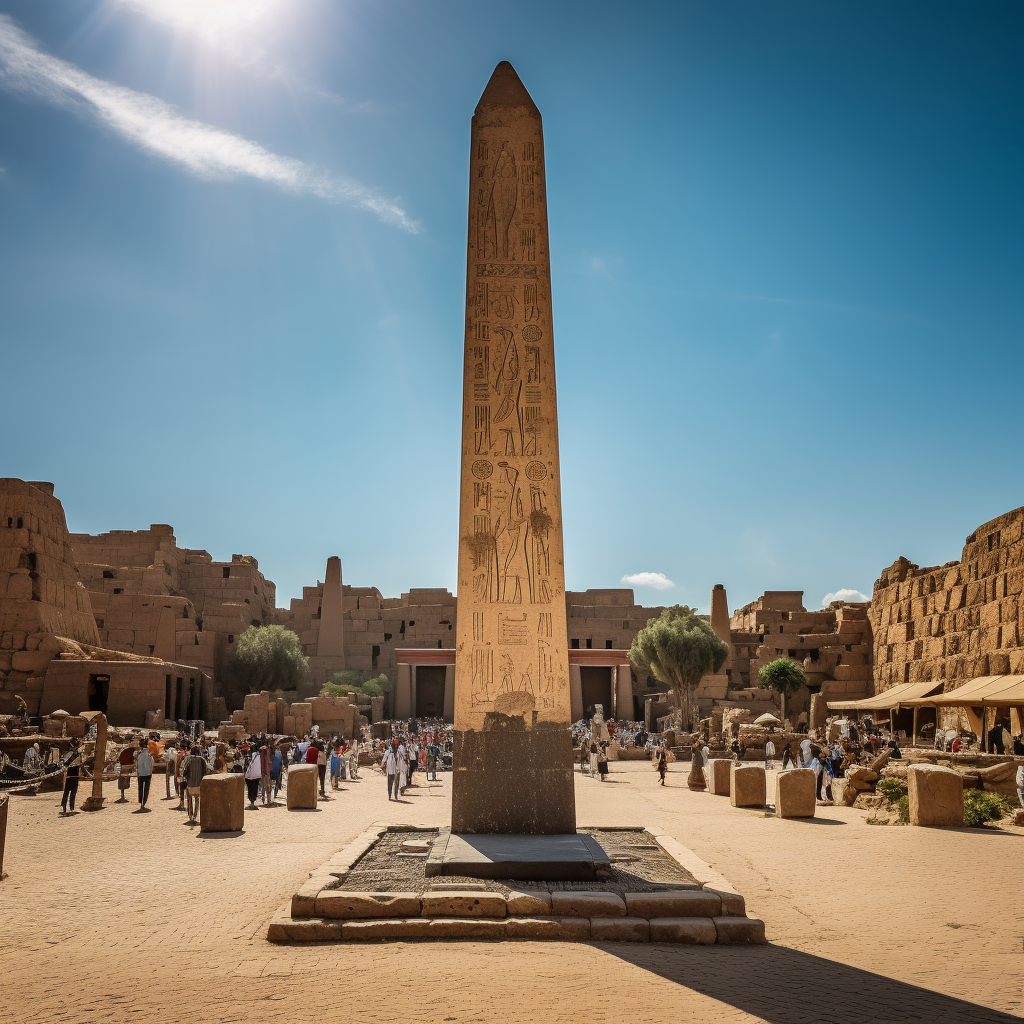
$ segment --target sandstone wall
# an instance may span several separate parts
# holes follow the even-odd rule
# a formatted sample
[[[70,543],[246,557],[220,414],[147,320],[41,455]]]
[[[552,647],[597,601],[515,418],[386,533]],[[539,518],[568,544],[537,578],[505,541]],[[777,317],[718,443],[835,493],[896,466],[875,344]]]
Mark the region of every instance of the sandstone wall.
[[[51,658],[62,651],[75,649],[75,641],[95,645],[100,641],[88,593],[82,584],[75,563],[62,505],[53,495],[53,484],[0,478],[0,714],[16,711],[15,693],[27,700],[31,714],[37,714],[43,687],[43,676]]]
[[[1024,508],[1019,508],[984,524],[967,538],[960,560],[922,569],[902,557],[880,575],[874,585],[870,613],[874,636],[874,683],[877,692],[899,683],[947,679],[947,689],[977,676],[1024,672],[1024,602],[1020,599],[1024,585]]]

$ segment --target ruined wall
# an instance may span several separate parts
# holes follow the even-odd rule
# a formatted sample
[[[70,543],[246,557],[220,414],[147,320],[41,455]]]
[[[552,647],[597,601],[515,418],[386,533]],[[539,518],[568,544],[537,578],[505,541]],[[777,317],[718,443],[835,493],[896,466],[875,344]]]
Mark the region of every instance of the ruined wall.
[[[277,588],[259,572],[257,559],[236,553],[229,562],[217,562],[204,550],[178,548],[171,526],[156,523],[147,530],[133,531],[120,530],[98,535],[74,534],[71,539],[85,585],[91,596],[101,644],[109,648],[195,666],[214,679],[214,695],[225,696],[231,706],[240,705],[243,694],[227,692],[218,671],[246,627],[271,623]]]
[[[806,687],[787,703],[787,714],[809,710],[811,696],[817,692],[827,699],[855,699],[870,695],[872,684],[872,635],[868,604],[835,602],[827,609],[807,612],[802,605],[803,591],[767,591],[762,597],[735,611],[730,621],[733,650],[729,672],[731,690],[759,688],[759,669],[779,658],[788,658],[804,668]]]
[[[884,571],[874,585],[870,613],[874,636],[874,685],[878,693],[898,683],[948,679],[947,688],[979,676],[1024,672],[1024,602],[1020,599],[1024,585],[1024,508],[1018,508],[979,527],[965,542],[960,560],[922,569],[902,557]]]
[[[0,478],[0,713],[13,713],[16,709],[15,693],[26,699],[31,714],[37,714],[43,687],[43,676],[51,659],[62,651],[75,650],[75,641],[95,645],[99,640],[88,593],[79,579],[62,506],[53,495],[53,484]]]

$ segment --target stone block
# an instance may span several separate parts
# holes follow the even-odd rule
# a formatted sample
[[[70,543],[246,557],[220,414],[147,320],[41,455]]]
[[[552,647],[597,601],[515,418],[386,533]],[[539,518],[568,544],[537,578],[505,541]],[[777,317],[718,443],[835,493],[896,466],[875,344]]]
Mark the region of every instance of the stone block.
[[[589,939],[591,934],[591,918],[587,916],[580,917],[574,916],[559,917],[558,919],[562,932],[562,940],[567,941],[585,941]]]
[[[710,758],[707,762],[705,769],[705,774],[707,781],[707,791],[712,794],[730,796],[730,773],[733,762],[731,759],[719,758]]]
[[[597,941],[628,941],[647,942],[649,938],[649,923],[646,918],[625,916],[616,917],[591,917],[591,939]]]
[[[339,941],[344,937],[342,921],[322,921],[314,919],[295,920],[289,917],[277,917],[270,922],[267,937],[270,942],[312,942]]]
[[[568,917],[626,916],[626,907],[621,897],[612,892],[552,891],[551,896],[552,914]]]
[[[287,810],[304,809],[317,809],[319,779],[316,765],[301,764],[289,766],[287,777]]]
[[[438,917],[429,920],[427,938],[468,938],[500,940],[506,938],[506,923],[503,919],[481,918]]]
[[[678,890],[670,891],[639,893],[625,893],[627,914],[651,919],[658,917],[683,918],[712,918],[720,915],[722,902],[718,894],[703,890]]]
[[[509,939],[528,939],[563,940],[568,937],[561,919],[553,917],[535,916],[537,917],[515,917],[509,918],[504,922],[505,928],[505,937]]]
[[[425,918],[415,918],[409,919],[395,918],[393,919],[367,920],[346,920],[341,924],[342,939],[346,941],[372,941],[386,939],[428,938],[433,921]]]
[[[918,826],[939,825],[964,825],[963,783],[961,774],[952,769],[936,765],[915,764],[910,766],[907,773],[910,823]]]
[[[764,767],[760,765],[735,765],[731,772],[730,795],[731,805],[738,807],[763,807],[766,802],[766,775]]]
[[[745,916],[745,900],[743,896],[734,892],[716,888],[712,885],[705,885],[704,890],[718,896],[721,901],[721,909],[720,916]]]
[[[649,923],[650,942],[655,943],[714,944],[717,940],[717,930],[713,919],[705,917],[667,917],[663,918],[652,918]]]
[[[200,831],[204,833],[242,831],[244,824],[245,785],[243,775],[235,773],[221,773],[204,776],[200,788]]]
[[[816,782],[815,773],[810,769],[798,768],[780,771],[776,778],[776,818],[789,818],[813,817],[815,813],[816,797],[815,798]]]
[[[426,892],[421,899],[423,916],[438,917],[478,917],[503,918],[506,914],[506,902],[504,896],[499,893],[483,891],[461,891],[457,892]]]
[[[724,916],[713,919],[717,934],[717,943],[722,944],[763,944],[767,942],[764,923],[760,920],[743,917]]]
[[[421,900],[417,893],[394,893],[384,894],[324,889],[317,895],[315,903],[315,916],[333,919],[405,918],[419,916],[421,912]]]
[[[534,891],[512,891],[505,897],[508,914],[537,916],[551,914],[551,896],[549,892],[542,890]]]

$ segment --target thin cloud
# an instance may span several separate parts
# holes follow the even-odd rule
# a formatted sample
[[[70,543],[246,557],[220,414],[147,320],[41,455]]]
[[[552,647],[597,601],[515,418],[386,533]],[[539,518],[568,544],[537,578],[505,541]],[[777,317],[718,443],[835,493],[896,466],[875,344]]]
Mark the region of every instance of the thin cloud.
[[[199,178],[228,180],[245,175],[293,193],[310,195],[332,202],[343,202],[372,211],[381,219],[414,233],[419,228],[395,202],[385,199],[359,183],[327,173],[301,161],[278,155],[240,136],[182,116],[174,107],[155,97],[101,80],[62,60],[44,53],[6,16],[0,14],[0,84],[99,121],[140,148],[185,168]]]
[[[621,578],[621,582],[632,586],[649,587],[658,590],[666,590],[671,589],[676,585],[667,576],[659,572],[642,572],[638,573],[625,575]]]
[[[827,608],[834,601],[841,601],[858,603],[871,601],[869,597],[854,589],[842,588],[833,593],[826,594],[822,601],[822,609]]]

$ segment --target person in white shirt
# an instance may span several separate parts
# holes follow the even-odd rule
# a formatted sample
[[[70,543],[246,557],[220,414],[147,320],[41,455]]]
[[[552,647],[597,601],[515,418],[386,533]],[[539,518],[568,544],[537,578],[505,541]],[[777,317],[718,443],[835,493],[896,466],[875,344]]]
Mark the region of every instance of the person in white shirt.
[[[258,750],[253,750],[244,774],[249,804],[249,809],[253,810],[257,809],[256,801],[259,794],[260,782],[262,778],[262,767],[261,758]]]
[[[771,739],[767,739],[765,748],[766,762],[766,768],[770,769],[774,767],[774,759],[776,755],[776,749],[774,743]]]
[[[136,759],[136,767],[138,794],[138,800],[141,810],[148,810],[146,805],[148,800],[153,771],[153,759],[144,740],[140,740],[140,747]]]

